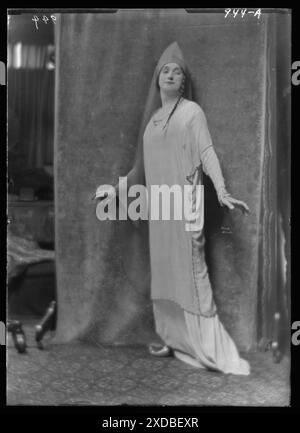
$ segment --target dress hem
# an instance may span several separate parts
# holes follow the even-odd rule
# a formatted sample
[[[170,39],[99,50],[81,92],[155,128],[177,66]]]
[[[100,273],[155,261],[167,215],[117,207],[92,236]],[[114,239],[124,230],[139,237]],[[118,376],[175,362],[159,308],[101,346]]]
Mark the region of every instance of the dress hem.
[[[180,308],[188,313],[198,316],[207,317],[205,318],[215,317],[218,313],[216,308],[215,306],[215,311],[211,313],[205,313],[198,311],[199,312],[192,311],[184,307],[179,303],[173,299],[159,297],[151,297],[152,301],[167,301],[172,302],[179,306]]]

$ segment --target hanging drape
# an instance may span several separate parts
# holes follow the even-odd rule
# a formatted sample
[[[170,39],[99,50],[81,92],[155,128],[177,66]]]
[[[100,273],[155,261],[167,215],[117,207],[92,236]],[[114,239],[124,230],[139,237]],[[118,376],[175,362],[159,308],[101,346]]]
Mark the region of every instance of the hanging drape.
[[[8,56],[8,148],[12,158],[19,158],[26,167],[31,168],[40,168],[44,166],[53,164],[54,109],[54,69],[49,69],[48,56],[49,50],[48,46],[42,46],[24,45],[20,44],[9,46]]]
[[[288,349],[290,338],[290,219],[290,203],[291,125],[291,89],[290,74],[291,54],[291,16],[287,14],[272,14],[269,21],[266,74],[267,81],[266,92],[266,136],[263,163],[261,205],[260,241],[259,246],[258,305],[257,342],[262,349],[268,347],[271,341],[278,341],[281,351]]]
[[[79,336],[96,344],[103,342],[144,343],[152,339],[154,331],[149,287],[145,275],[149,265],[146,229],[143,237],[126,221],[98,221],[91,198],[97,186],[108,183],[113,185],[132,168],[143,110],[155,66],[163,50],[173,41],[177,41],[184,53],[192,75],[195,99],[203,108],[229,191],[248,203],[252,213],[245,218],[237,211],[224,213],[217,204],[215,194],[205,184],[205,225],[207,232],[208,261],[214,293],[221,318],[226,327],[240,348],[249,349],[256,342],[257,326],[257,307],[258,253],[265,131],[265,78],[267,27],[268,14],[257,20],[250,15],[230,25],[222,14],[202,13],[189,14],[183,10],[123,10],[113,14],[62,14],[57,24],[56,67],[56,137],[55,141],[56,257],[58,303],[57,342],[68,341]]]

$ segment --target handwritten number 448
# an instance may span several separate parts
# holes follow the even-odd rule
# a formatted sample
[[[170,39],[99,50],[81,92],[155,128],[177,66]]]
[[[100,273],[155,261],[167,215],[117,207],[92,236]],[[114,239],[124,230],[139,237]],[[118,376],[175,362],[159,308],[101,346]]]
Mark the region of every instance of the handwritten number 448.
[[[37,15],[32,18],[32,21],[36,22],[35,23],[36,29],[38,29],[38,23],[40,20]],[[48,23],[49,19],[46,15],[44,15],[41,20],[41,21],[42,21],[46,24]],[[50,17],[53,23],[56,24],[56,17],[55,15],[51,15]]]

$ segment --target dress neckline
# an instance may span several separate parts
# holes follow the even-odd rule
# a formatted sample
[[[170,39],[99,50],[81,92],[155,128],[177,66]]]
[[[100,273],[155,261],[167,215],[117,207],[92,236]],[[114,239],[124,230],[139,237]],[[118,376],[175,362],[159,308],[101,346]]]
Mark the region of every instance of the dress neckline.
[[[172,108],[169,113],[168,113],[163,117],[157,120],[154,120],[154,117],[156,113],[159,109],[159,107],[153,114],[151,118],[151,120],[155,127],[156,126],[157,126],[168,117],[172,110]],[[184,98],[181,98],[181,100],[176,108],[176,109],[173,114],[174,115],[179,111],[181,107],[185,105],[185,102],[188,102],[188,100]]]

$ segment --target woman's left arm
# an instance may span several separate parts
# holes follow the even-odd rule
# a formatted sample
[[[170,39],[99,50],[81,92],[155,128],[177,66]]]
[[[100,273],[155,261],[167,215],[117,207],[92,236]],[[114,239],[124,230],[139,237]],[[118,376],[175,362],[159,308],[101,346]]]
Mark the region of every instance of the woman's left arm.
[[[200,106],[196,114],[193,119],[191,126],[193,130],[193,134],[199,146],[200,157],[204,172],[211,178],[217,193],[219,202],[221,206],[225,206],[232,210],[235,208],[239,208],[244,213],[250,213],[249,208],[247,204],[240,200],[233,198],[230,193],[227,192],[224,179],[218,158],[214,148],[208,128],[206,118],[203,111]]]
[[[231,210],[237,208],[241,210],[245,214],[250,212],[248,205],[244,202],[235,198],[233,198],[226,188],[219,161],[213,146],[210,146],[205,150],[201,156],[201,161],[205,172],[212,180],[214,184],[217,194],[219,202],[221,206],[227,206]]]

